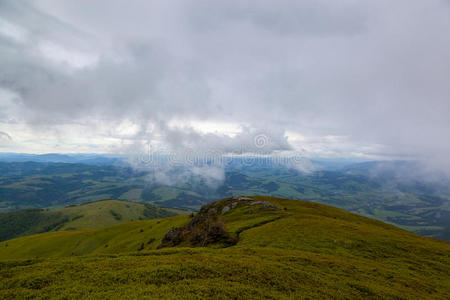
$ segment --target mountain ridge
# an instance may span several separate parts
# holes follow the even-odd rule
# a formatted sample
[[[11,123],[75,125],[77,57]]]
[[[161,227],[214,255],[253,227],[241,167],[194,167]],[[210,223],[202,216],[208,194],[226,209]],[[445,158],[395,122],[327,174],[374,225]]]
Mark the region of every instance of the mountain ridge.
[[[198,245],[192,235],[184,242],[157,250],[166,234],[175,228],[189,226],[198,214],[124,223],[100,229],[52,232],[19,238],[0,243],[0,293],[9,297],[37,296],[42,297],[64,296],[68,298],[91,297],[152,298],[162,297],[172,299],[191,297],[202,298],[245,298],[249,299],[270,298],[379,298],[444,299],[450,297],[450,243],[420,236],[385,223],[347,212],[341,209],[312,202],[260,196],[251,196],[246,202],[227,209],[235,200],[228,198],[206,206],[202,213],[207,215],[211,208],[217,208],[211,213],[223,224],[225,233],[240,232],[238,242],[231,245],[222,242]],[[265,209],[265,201],[278,209]],[[279,213],[286,216],[275,219]]]

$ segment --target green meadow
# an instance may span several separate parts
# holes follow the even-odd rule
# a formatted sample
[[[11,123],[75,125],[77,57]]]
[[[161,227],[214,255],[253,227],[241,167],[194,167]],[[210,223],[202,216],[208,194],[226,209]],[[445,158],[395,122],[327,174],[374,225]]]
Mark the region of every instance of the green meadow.
[[[150,299],[154,298],[177,299],[237,299],[310,299],[337,298],[366,299],[448,299],[450,295],[450,243],[420,236],[387,224],[328,206],[309,202],[267,197],[251,197],[259,201],[267,201],[277,206],[278,210],[266,210],[257,205],[243,204],[223,214],[219,212],[230,200],[226,199],[214,205],[219,209],[215,219],[223,224],[227,234],[239,236],[233,246],[223,247],[219,243],[197,248],[185,241],[178,246],[157,249],[168,230],[190,224],[194,216],[186,215],[124,223],[102,228],[52,232],[18,238],[0,243],[0,298],[57,298],[61,299],[96,298]]]
[[[173,216],[181,214],[187,214],[187,211],[170,208],[165,208],[159,207],[146,203],[140,203],[118,200],[103,200],[77,205],[73,205],[60,209],[29,209],[14,211],[6,213],[0,213],[0,241],[22,236],[40,233],[64,230],[73,230],[95,228],[101,228],[121,223],[139,220],[145,220]]]

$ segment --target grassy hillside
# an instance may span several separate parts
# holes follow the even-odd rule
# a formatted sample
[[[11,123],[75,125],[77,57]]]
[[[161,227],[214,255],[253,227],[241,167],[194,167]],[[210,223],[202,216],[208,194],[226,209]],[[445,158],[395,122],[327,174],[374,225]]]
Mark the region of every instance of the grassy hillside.
[[[100,228],[120,223],[138,220],[142,220],[166,217],[186,213],[185,211],[167,208],[161,208],[150,204],[146,204],[117,200],[103,200],[79,205],[75,205],[61,209],[54,210],[32,209],[22,210],[5,213],[0,213],[0,241],[10,239],[15,237],[52,231],[65,230],[70,230],[94,228]]]
[[[179,216],[155,220],[129,222],[105,228],[54,232],[24,237],[0,243],[0,297],[40,297],[77,298],[83,297],[100,298],[164,298],[168,299],[203,298],[239,298],[249,299],[272,298],[280,299],[327,298],[448,299],[450,295],[450,243],[422,237],[387,224],[360,216],[332,207],[308,202],[266,197],[251,197],[256,200],[226,199],[203,208],[195,217]],[[223,248],[222,236],[235,238],[235,245]],[[156,251],[163,239],[177,242]],[[209,241],[207,247],[198,247],[198,241]]]
[[[402,164],[393,163],[389,168],[396,172],[374,172],[380,169],[377,164],[359,165],[346,170],[332,171],[320,171],[304,174],[296,170],[274,165],[253,164],[249,165],[252,161],[242,164],[238,162],[225,167],[225,176],[223,181],[208,181],[203,177],[194,174],[182,176],[178,174],[190,174],[188,169],[180,167],[172,169],[166,176],[175,179],[170,185],[158,184],[155,173],[120,166],[74,164],[68,163],[0,162],[0,212],[29,208],[39,208],[58,207],[106,199],[122,199],[131,201],[152,203],[159,206],[191,209],[198,209],[203,205],[214,200],[240,194],[251,195],[267,195],[286,198],[307,200],[339,207],[349,211],[390,223],[420,234],[450,241],[450,184],[446,182],[431,182],[425,178],[404,181],[394,173],[417,174],[414,168],[406,170]]]
[[[186,211],[168,208],[162,208],[153,205],[119,200],[105,200],[67,207],[61,210],[65,215],[76,216],[69,222],[68,222],[61,227],[61,230],[76,229],[83,229],[104,227],[117,224],[119,222],[128,222],[138,220],[142,220],[160,218],[172,216],[182,213],[186,214]]]

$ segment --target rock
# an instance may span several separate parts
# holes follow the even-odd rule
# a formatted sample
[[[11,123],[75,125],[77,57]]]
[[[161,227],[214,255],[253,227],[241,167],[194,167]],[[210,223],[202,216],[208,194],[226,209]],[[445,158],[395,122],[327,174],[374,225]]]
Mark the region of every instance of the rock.
[[[167,232],[166,234],[162,240],[162,243],[157,247],[158,249],[169,246],[175,246],[182,242],[183,240],[183,233],[184,229],[182,228],[174,228]]]
[[[193,246],[206,246],[210,244],[221,244],[227,246],[235,245],[237,241],[236,237],[226,231],[224,223],[217,214],[218,208],[210,205],[202,208],[199,213],[194,216],[189,223],[182,227],[174,228],[167,232],[158,248],[171,247],[179,245],[182,243]],[[227,205],[222,209],[222,213],[229,211],[231,206]]]
[[[266,201],[254,201],[256,202],[252,202],[251,205],[261,205],[265,208],[275,209],[279,209],[278,207],[271,203]]]
[[[253,201],[253,199],[248,197],[242,196],[232,196],[231,198],[232,200],[243,201]]]
[[[228,205],[224,207],[223,208],[221,213],[224,214],[228,212],[229,210],[230,212],[231,207]]]
[[[209,215],[213,215],[217,214],[217,208],[213,207],[214,208],[209,209],[207,213]]]

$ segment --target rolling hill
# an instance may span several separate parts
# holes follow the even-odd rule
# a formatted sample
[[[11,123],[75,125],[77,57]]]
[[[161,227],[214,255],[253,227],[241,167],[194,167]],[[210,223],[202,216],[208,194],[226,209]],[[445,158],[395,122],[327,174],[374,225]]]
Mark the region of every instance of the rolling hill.
[[[156,183],[150,170],[136,170],[129,167],[105,165],[97,166],[82,164],[30,162],[0,162],[0,212],[29,208],[52,208],[84,203],[104,199],[122,199],[131,201],[152,203],[159,206],[196,210],[213,200],[240,194],[251,195],[266,195],[286,198],[307,200],[339,207],[358,214],[383,221],[423,235],[450,241],[450,191],[448,182],[435,182],[421,175],[420,169],[409,163],[392,162],[356,164],[345,169],[337,170],[323,170],[305,174],[297,170],[279,166],[275,167],[262,161],[249,166],[233,160],[226,168],[223,181],[206,182],[205,178],[194,174],[184,176],[188,170],[181,168],[176,168],[167,176],[177,178],[177,174],[183,174],[182,179],[168,184]],[[408,174],[413,177],[406,180],[403,174]]]
[[[50,210],[38,209],[30,209],[14,211],[6,213],[0,213],[0,241],[9,239],[20,236],[52,231],[85,229],[92,228],[100,228],[120,223],[138,220],[142,220],[166,217],[182,214],[186,214],[189,212],[175,209],[158,207],[153,205],[119,200],[103,200],[77,205],[72,205],[66,208]]]
[[[166,299],[205,298],[286,299],[327,298],[380,299],[448,299],[450,295],[450,243],[420,236],[385,223],[350,213],[340,209],[316,203],[278,198],[256,196],[226,198],[203,207],[197,214],[123,223],[103,228],[52,232],[18,238],[0,243],[0,295],[5,298],[50,297],[73,299],[82,297],[99,298],[122,298],[126,299],[162,297]]]

